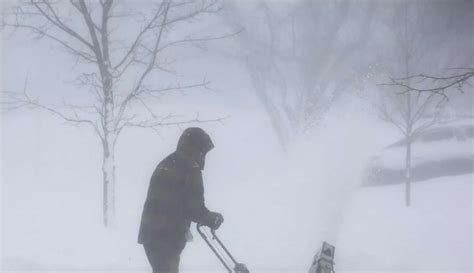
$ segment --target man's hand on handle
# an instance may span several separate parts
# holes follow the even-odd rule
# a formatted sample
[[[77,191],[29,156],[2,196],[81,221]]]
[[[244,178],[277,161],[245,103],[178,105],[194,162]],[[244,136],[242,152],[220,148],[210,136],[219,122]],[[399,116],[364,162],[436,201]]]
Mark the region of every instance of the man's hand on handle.
[[[219,213],[214,212],[210,212],[209,215],[209,220],[207,224],[208,227],[214,230],[216,230],[221,226],[224,221],[224,217]]]

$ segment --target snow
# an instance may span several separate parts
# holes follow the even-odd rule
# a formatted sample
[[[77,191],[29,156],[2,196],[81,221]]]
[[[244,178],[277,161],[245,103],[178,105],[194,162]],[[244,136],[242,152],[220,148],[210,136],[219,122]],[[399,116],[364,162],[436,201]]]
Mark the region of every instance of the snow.
[[[459,140],[452,138],[447,140],[427,142],[415,142],[412,146],[412,166],[414,166],[432,161],[433,159],[438,160],[445,160],[461,158],[468,158],[474,156],[474,151],[473,147],[474,143],[472,138],[468,138],[465,140]],[[377,159],[375,163],[378,166],[393,169],[403,169],[405,165],[406,148],[402,146],[385,149],[381,155]]]
[[[307,272],[314,255],[324,240],[336,246],[336,272],[458,273],[473,272],[473,175],[448,177],[413,184],[413,206],[404,208],[403,185],[359,188],[360,176],[370,157],[400,137],[388,127],[365,116],[364,106],[356,102],[341,102],[316,131],[299,140],[285,153],[274,136],[269,118],[256,99],[251,86],[238,65],[223,59],[206,61],[209,67],[203,68],[203,59],[193,59],[188,51],[189,65],[182,69],[183,82],[200,82],[205,71],[213,81],[213,87],[223,91],[194,96],[172,95],[156,106],[158,114],[174,113],[192,118],[199,112],[201,119],[230,116],[220,124],[201,124],[212,137],[216,147],[208,156],[204,174],[207,206],[224,214],[225,221],[219,232],[220,236],[239,261],[246,263],[252,273],[265,272],[295,273]],[[102,184],[100,141],[89,131],[68,126],[47,114],[36,112],[17,112],[2,117],[1,238],[1,272],[151,272],[143,250],[136,242],[140,216],[150,176],[157,163],[173,150],[182,128],[162,128],[160,137],[150,131],[135,129],[125,131],[118,141],[115,157],[117,184],[116,194],[117,227],[105,230],[102,225]],[[31,41],[27,38],[8,42],[11,54],[5,55],[5,90],[21,90],[27,70],[37,92],[47,102],[57,100],[63,95],[81,99],[83,94],[68,84],[70,63],[48,48],[41,51],[32,50]],[[188,244],[182,255],[182,272],[225,272],[217,260],[194,231],[194,241]],[[454,147],[447,146],[439,151],[449,153]]]
[[[412,207],[406,207],[402,205],[404,198],[404,185],[394,185],[379,187],[365,187],[360,189],[354,194],[340,234],[336,245],[338,246],[336,257],[339,261],[339,269],[351,271],[356,269],[362,272],[377,270],[381,272],[398,271],[406,270],[420,272],[424,271],[455,272],[472,272],[473,264],[473,199],[474,193],[473,174],[459,176],[438,178],[412,184]]]
[[[209,207],[223,213],[226,220],[219,233],[239,261],[246,263],[252,272],[307,272],[314,255],[324,239],[336,246],[336,272],[400,272],[404,270],[420,272],[472,272],[472,198],[473,194],[472,175],[442,178],[413,184],[413,206],[407,209],[403,204],[403,185],[358,188],[359,176],[371,154],[387,144],[382,141],[390,133],[362,117],[332,114],[312,138],[301,141],[285,156],[272,134],[265,116],[254,109],[231,109],[234,117],[223,126],[205,126],[215,141],[216,147],[209,156],[204,176],[206,183],[206,199]],[[132,272],[150,272],[142,247],[136,243],[139,220],[149,178],[157,162],[174,149],[180,129],[168,129],[163,133],[166,137],[158,138],[153,133],[136,130],[128,131],[120,141],[117,152],[117,227],[106,230],[101,225],[101,161],[97,140],[87,131],[60,125],[47,115],[40,114],[32,118],[27,114],[3,119],[2,230],[2,272],[108,272],[112,270]],[[194,231],[194,241],[188,244],[182,256],[182,272],[224,272],[218,261]]]

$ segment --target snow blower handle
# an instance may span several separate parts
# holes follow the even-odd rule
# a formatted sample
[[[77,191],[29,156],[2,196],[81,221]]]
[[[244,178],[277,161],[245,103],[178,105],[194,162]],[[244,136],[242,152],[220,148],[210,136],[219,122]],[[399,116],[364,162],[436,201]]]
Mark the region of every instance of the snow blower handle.
[[[211,233],[212,237],[211,238],[202,230],[202,225],[198,224],[196,226],[197,230],[200,235],[204,240],[209,247],[224,266],[229,273],[250,273],[245,265],[246,264],[238,263],[216,234],[215,235],[215,230],[211,229]]]

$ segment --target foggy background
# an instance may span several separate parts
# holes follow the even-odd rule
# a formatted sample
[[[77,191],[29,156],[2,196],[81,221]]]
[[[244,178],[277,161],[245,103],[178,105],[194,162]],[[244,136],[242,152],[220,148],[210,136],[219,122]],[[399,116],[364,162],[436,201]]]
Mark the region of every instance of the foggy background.
[[[474,64],[473,37],[473,1],[215,1],[218,8],[167,30],[169,40],[180,36],[225,37],[173,47],[159,55],[164,65],[174,73],[158,70],[146,80],[149,86],[183,85],[209,81],[206,86],[168,92],[145,102],[159,116],[173,115],[172,121],[199,119],[217,121],[156,127],[156,130],[132,127],[124,130],[117,141],[115,153],[116,201],[116,225],[104,228],[102,210],[102,146],[94,131],[82,125],[72,125],[46,111],[24,107],[2,112],[1,225],[1,272],[110,272],[114,271],[151,272],[143,248],[136,243],[140,218],[151,174],[158,163],[175,149],[179,135],[187,126],[199,126],[208,132],[216,147],[207,156],[204,177],[206,205],[223,214],[226,220],[218,233],[237,259],[247,265],[251,272],[307,272],[314,256],[324,240],[336,246],[336,272],[473,272],[473,177],[471,173],[437,177],[412,184],[412,203],[405,207],[404,184],[363,186],[365,171],[385,147],[403,139],[398,129],[382,117],[381,109],[393,109],[400,95],[393,92],[390,79],[416,75],[452,75],[450,68],[472,68]],[[21,92],[25,90],[43,104],[65,109],[64,101],[80,105],[94,102],[94,97],[86,85],[77,85],[78,74],[95,72],[95,67],[79,61],[58,45],[23,30],[5,26],[2,30],[2,92]],[[181,259],[181,271],[186,272],[223,272],[220,264],[192,227],[194,241],[187,244]],[[442,116],[472,127],[473,88],[468,82],[459,89],[445,89],[448,100],[443,101]],[[132,38],[143,22],[118,17],[113,37]],[[116,1],[117,11],[150,11],[159,4],[154,1]],[[117,81],[117,90],[126,93],[137,80],[136,67]],[[461,150],[473,156],[473,138],[463,141],[463,147],[444,145],[446,151]],[[10,9],[23,2],[2,2],[5,20],[11,19]],[[71,16],[67,21],[80,31],[87,31],[81,20]],[[148,111],[137,102],[130,107],[134,114],[146,116]],[[58,10],[71,14],[69,2],[59,2]],[[429,118],[438,112],[434,106],[425,113]],[[424,81],[421,86],[428,88],[438,82]],[[414,145],[413,156],[420,156],[420,150]],[[432,143],[428,151],[441,150]],[[440,160],[434,153],[432,161]]]

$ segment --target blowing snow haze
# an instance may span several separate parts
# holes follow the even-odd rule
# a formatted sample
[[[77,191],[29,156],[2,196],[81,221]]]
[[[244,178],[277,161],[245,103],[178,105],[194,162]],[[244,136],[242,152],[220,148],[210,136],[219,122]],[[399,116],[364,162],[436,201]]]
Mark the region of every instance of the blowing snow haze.
[[[160,162],[175,151],[180,136],[187,127],[201,127],[210,137],[215,147],[207,155],[202,176],[205,206],[222,214],[225,220],[216,232],[237,260],[245,263],[251,272],[308,272],[324,242],[335,246],[335,272],[473,272],[474,116],[473,110],[474,42],[474,1],[272,1],[268,0],[228,1],[221,0],[171,1],[53,1],[2,1],[2,65],[1,272],[153,272],[142,245],[137,243],[141,217],[153,172]],[[192,240],[187,242],[179,261],[180,272],[227,272],[191,224]],[[213,225],[212,216],[202,223]]]

